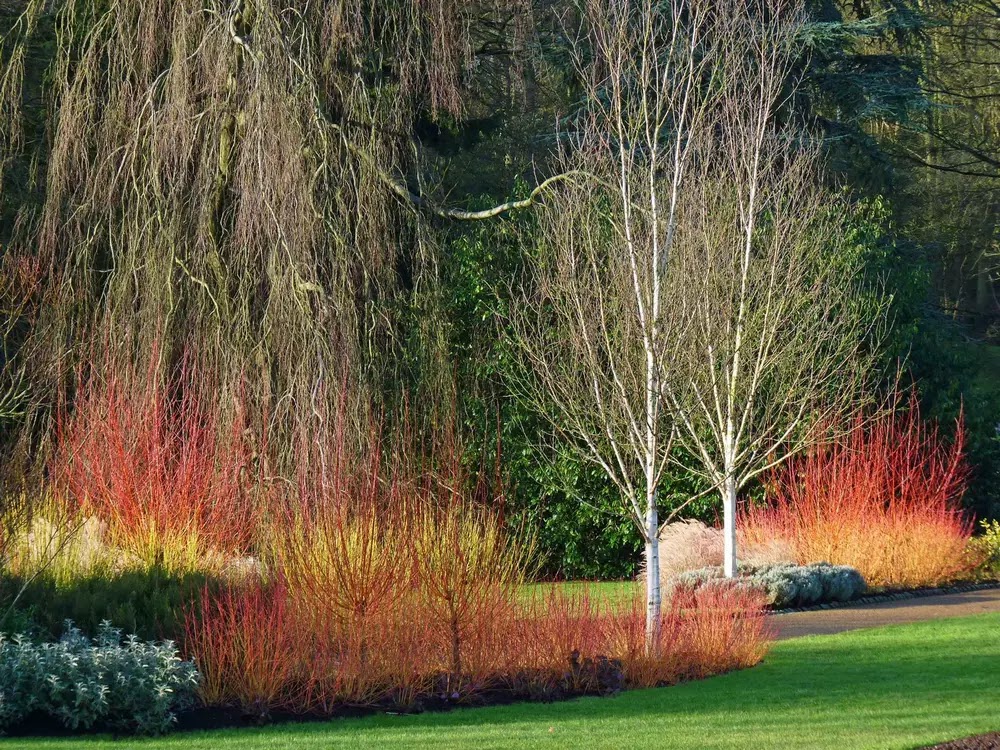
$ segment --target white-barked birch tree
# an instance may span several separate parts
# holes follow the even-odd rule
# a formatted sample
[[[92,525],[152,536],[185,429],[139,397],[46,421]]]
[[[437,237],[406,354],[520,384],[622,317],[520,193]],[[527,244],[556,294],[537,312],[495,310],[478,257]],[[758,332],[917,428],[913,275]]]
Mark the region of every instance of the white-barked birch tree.
[[[737,574],[737,496],[749,482],[815,439],[815,425],[829,425],[862,407],[883,307],[876,285],[865,285],[861,259],[844,241],[850,209],[846,198],[822,186],[820,150],[790,118],[786,106],[794,91],[792,65],[806,20],[801,0],[717,0],[717,31],[727,39],[728,52],[716,67],[711,136],[685,186],[694,192],[674,246],[670,278],[672,365],[665,387],[679,442],[723,501],[724,571],[729,578]]]
[[[586,101],[566,136],[559,171],[579,175],[546,196],[538,210],[538,260],[514,310],[511,328],[526,371],[523,392],[585,456],[599,466],[619,490],[626,510],[645,542],[647,625],[647,648],[656,647],[661,609],[657,492],[671,453],[674,428],[665,395],[671,341],[668,276],[682,205],[687,199],[685,183],[696,145],[708,137],[712,68],[723,49],[722,40],[710,33],[713,0],[638,1],[588,0],[582,4],[582,32],[573,47]]]

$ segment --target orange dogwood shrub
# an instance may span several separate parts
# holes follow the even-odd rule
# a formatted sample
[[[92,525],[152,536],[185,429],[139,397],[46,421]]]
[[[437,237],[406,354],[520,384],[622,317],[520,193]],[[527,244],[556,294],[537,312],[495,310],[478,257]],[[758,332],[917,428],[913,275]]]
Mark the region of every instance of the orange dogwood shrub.
[[[766,505],[746,507],[738,522],[743,545],[761,546],[776,545],[789,551],[797,563],[804,564],[821,561],[852,566],[861,572],[871,587],[910,587],[935,585],[961,577],[976,566],[966,549],[973,525],[959,506],[969,472],[964,457],[964,432],[959,422],[953,443],[945,441],[936,426],[922,422],[915,398],[906,409],[897,409],[869,422],[859,420],[846,436],[791,459],[772,476],[770,501]]]
[[[419,606],[424,595],[417,590],[368,620],[365,632],[337,625],[325,629],[315,611],[303,621],[286,585],[254,586],[203,603],[189,614],[185,647],[204,676],[203,699],[210,704],[232,704],[261,714],[274,709],[325,715],[349,705],[409,707],[426,698],[456,702],[474,700],[483,691],[504,691],[521,698],[598,693],[622,687],[648,687],[699,678],[757,664],[764,655],[770,638],[762,595],[744,587],[723,583],[675,593],[664,607],[661,642],[653,652],[646,649],[644,602],[640,596],[623,607],[596,603],[586,592],[568,594],[553,590],[546,596],[523,600],[512,598],[491,602],[483,617],[466,617],[459,647],[464,671],[457,676],[450,631],[443,631]]]

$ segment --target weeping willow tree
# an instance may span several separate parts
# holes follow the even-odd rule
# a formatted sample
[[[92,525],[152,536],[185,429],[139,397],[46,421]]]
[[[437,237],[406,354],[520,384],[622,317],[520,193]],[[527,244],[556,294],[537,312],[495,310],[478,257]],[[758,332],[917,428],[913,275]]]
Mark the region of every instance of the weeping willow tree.
[[[110,347],[126,347],[133,358],[177,359],[182,350],[193,351],[218,388],[236,388],[286,430],[302,428],[303,415],[322,413],[316,398],[337,398],[345,386],[364,401],[369,384],[381,378],[400,333],[392,312],[400,295],[419,295],[433,267],[433,215],[464,219],[493,215],[526,202],[479,213],[441,209],[421,183],[421,156],[412,133],[420,118],[455,121],[463,116],[480,28],[528,34],[529,3],[449,0],[28,0],[0,47],[0,171],[18,158],[31,164],[31,176],[43,186],[41,201],[20,207],[11,248],[36,258],[44,276],[42,301],[24,352],[42,401],[68,387],[82,363]],[[34,72],[26,60],[41,28],[54,29],[45,92],[47,135],[33,144],[20,129],[25,82]],[[33,435],[47,412],[41,408],[27,426]],[[520,35],[511,47],[527,49]]]

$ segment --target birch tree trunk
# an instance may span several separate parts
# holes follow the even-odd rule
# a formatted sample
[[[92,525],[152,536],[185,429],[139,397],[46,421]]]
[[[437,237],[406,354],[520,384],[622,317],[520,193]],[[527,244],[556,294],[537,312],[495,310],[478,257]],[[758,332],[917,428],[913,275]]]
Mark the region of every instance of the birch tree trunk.
[[[727,578],[734,578],[737,572],[736,533],[736,515],[737,493],[736,479],[733,474],[729,473],[724,481],[721,493],[724,513],[724,524],[723,528],[724,542],[724,573]]]
[[[655,651],[659,644],[660,633],[661,611],[660,561],[659,554],[659,527],[658,514],[655,502],[655,497],[647,497],[646,541],[645,548],[646,578],[646,649],[648,653]]]

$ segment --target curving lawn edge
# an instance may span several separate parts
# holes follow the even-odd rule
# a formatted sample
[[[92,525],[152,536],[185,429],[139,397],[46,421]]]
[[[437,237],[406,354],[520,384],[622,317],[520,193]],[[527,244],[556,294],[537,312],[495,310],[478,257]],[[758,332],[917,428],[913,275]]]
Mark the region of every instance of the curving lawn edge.
[[[571,747],[576,750],[644,745],[653,748],[913,748],[1000,729],[1000,679],[1000,613],[790,640],[776,644],[764,663],[752,669],[668,688],[627,692],[612,698],[591,698],[556,704],[529,704],[414,716],[380,716],[363,719],[208,733],[179,734],[156,740],[58,739],[12,739],[0,744],[35,750],[76,748],[102,750],[110,748],[240,750],[263,748],[377,747],[382,748],[500,748]]]

